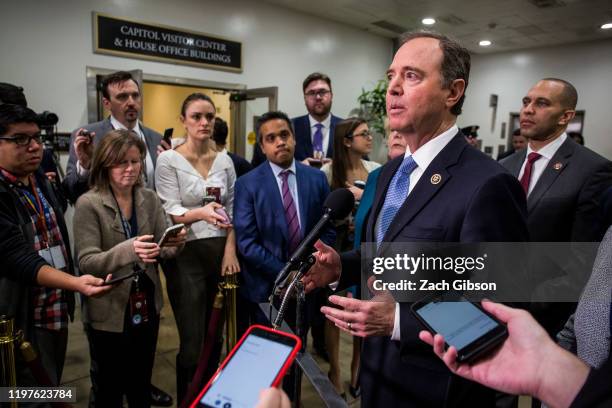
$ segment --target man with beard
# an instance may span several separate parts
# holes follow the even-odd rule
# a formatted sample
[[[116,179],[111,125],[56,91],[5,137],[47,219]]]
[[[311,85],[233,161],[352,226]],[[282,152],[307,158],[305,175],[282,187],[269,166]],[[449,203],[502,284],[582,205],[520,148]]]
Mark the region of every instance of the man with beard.
[[[84,126],[74,131],[71,137],[69,157],[66,173],[63,183],[64,189],[69,200],[74,204],[80,196],[89,190],[88,179],[94,148],[108,132],[114,129],[127,129],[132,131],[142,139],[147,148],[147,154],[145,159],[144,178],[148,188],[154,189],[155,173],[155,165],[158,152],[170,146],[161,147],[162,135],[142,125],[139,121],[139,116],[142,106],[142,101],[138,83],[129,72],[119,71],[102,78],[101,89],[103,96],[102,101],[105,109],[111,112],[110,118]],[[151,405],[168,406],[173,404],[172,396],[152,385],[151,390]],[[95,393],[95,383],[92,388],[90,402],[92,406]],[[95,370],[95,361],[92,360],[92,371]]]
[[[106,110],[111,112],[110,118],[84,126],[74,131],[71,137],[70,151],[66,174],[64,181],[64,187],[71,202],[75,203],[79,196],[86,192],[89,188],[88,184],[89,172],[94,148],[107,133],[114,129],[130,129],[142,139],[147,147],[147,155],[145,161],[145,178],[147,187],[154,190],[154,168],[156,161],[158,149],[165,149],[160,146],[163,137],[153,130],[145,127],[139,121],[139,116],[142,106],[141,95],[138,84],[129,72],[120,71],[108,75],[102,80],[101,89],[103,95],[102,102]]]
[[[293,118],[292,122],[295,133],[295,159],[307,165],[313,165],[319,168],[333,157],[333,136],[335,127],[342,119],[331,114],[333,94],[331,86],[331,80],[326,74],[316,72],[307,76],[303,83],[303,95],[308,114],[303,116]],[[265,157],[257,145],[251,163],[256,166],[265,161]]]

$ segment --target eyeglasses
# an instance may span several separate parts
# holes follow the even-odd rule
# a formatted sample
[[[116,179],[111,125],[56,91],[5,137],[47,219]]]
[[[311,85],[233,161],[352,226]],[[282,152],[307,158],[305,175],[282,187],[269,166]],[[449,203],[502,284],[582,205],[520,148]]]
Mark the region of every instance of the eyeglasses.
[[[32,136],[25,134],[16,134],[10,137],[5,137],[7,136],[0,137],[0,140],[6,140],[14,143],[19,146],[29,146],[31,141],[34,140],[38,145],[42,144],[42,137],[39,133]]]
[[[368,130],[362,131],[364,132],[354,134],[351,136],[349,137],[358,137],[371,138],[373,137],[372,133]]]
[[[314,98],[318,97],[323,98],[332,92],[329,90],[319,90],[317,91],[309,91],[304,94],[306,97],[310,98]]]

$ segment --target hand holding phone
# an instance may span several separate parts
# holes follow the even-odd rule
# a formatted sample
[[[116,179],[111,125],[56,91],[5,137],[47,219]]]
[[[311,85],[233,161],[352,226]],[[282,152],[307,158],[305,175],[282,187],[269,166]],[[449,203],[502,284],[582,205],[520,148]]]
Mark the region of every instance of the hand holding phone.
[[[119,283],[123,281],[134,277],[140,272],[141,272],[139,269],[138,271],[134,271],[125,275],[117,277],[113,277],[109,280],[104,282],[101,286],[105,286],[114,285]]]
[[[261,389],[279,385],[284,375],[290,366],[301,347],[301,340],[294,335],[258,325],[252,325],[246,332],[189,408],[203,407],[208,408],[225,406],[244,407],[252,407],[257,404]]]
[[[170,238],[176,237],[185,226],[183,223],[180,223],[167,228],[164,232],[161,238],[158,243],[160,247],[164,246]]]
[[[457,359],[458,363],[474,361],[498,347],[509,336],[505,325],[478,305],[471,302],[461,295],[455,292],[447,292],[442,294],[438,294],[415,303],[411,307],[411,311],[420,323],[434,335],[440,333],[446,341],[446,348],[453,346],[457,349]]]
[[[219,207],[214,209],[215,212],[225,218],[224,219],[224,220],[219,222],[222,224],[228,225],[231,224],[231,221],[227,213],[223,207]]]

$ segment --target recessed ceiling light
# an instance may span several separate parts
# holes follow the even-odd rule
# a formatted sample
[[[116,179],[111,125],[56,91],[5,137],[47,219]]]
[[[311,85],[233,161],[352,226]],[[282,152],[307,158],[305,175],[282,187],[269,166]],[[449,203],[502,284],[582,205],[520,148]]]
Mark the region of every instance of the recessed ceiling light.
[[[602,25],[601,26],[600,28],[605,30],[608,29],[612,29],[612,23],[606,23]]]
[[[432,25],[436,23],[436,20],[433,18],[429,18],[423,18],[422,20],[422,24],[427,25]]]
[[[480,46],[485,47],[489,46],[493,43],[491,41],[487,40],[481,40],[479,43]]]

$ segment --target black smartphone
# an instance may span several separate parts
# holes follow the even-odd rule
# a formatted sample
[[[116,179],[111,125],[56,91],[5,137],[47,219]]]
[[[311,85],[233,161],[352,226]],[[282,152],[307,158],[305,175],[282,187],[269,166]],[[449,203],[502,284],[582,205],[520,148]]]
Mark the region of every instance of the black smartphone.
[[[88,138],[90,143],[92,142],[93,138],[92,134],[88,130],[84,129],[78,134],[80,135]]]
[[[453,346],[457,349],[457,362],[468,362],[476,360],[499,346],[508,336],[507,327],[493,316],[487,312],[478,304],[471,302],[461,295],[455,292],[438,294],[415,303],[411,307],[411,311],[424,328],[434,334],[438,333],[444,336],[446,348]]]
[[[257,325],[250,327],[224,361],[208,383],[193,402],[189,408],[246,407],[253,407],[257,405],[260,391],[266,388],[279,385],[281,381],[301,347],[301,340],[294,335]]]
[[[160,247],[164,245],[169,238],[176,237],[179,233],[184,227],[185,225],[181,223],[182,224],[177,224],[167,228],[164,232],[161,238],[158,243]]]
[[[171,148],[172,146],[172,142],[173,128],[166,128],[163,135],[163,139]]]
[[[106,282],[103,283],[102,286],[113,285],[121,282],[127,279],[133,278],[134,277],[139,273],[142,271],[134,271],[132,272],[127,274],[119,277],[114,277],[110,280]]]

